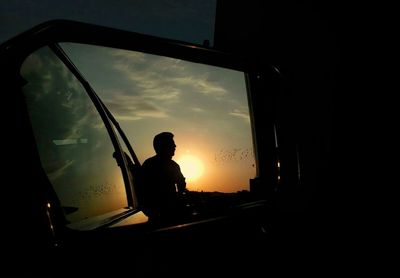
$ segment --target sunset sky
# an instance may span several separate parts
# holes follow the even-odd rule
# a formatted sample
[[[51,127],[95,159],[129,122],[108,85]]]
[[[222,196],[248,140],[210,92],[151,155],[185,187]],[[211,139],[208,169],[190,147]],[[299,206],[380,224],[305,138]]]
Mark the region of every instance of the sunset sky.
[[[187,62],[180,60],[129,51],[67,43],[62,43],[62,47],[120,123],[141,162],[154,154],[152,143],[154,135],[163,131],[170,131],[174,133],[177,147],[174,160],[181,164],[183,173],[187,178],[188,190],[232,192],[249,188],[249,179],[255,177],[255,170],[248,105],[244,73],[221,68]]]

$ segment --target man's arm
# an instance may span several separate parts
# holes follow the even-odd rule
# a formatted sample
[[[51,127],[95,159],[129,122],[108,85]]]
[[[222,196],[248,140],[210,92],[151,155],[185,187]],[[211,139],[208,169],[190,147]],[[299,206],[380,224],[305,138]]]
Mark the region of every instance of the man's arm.
[[[182,173],[178,164],[176,164],[177,169],[176,170],[176,180],[177,188],[179,193],[183,193],[186,192],[186,183],[185,178]]]

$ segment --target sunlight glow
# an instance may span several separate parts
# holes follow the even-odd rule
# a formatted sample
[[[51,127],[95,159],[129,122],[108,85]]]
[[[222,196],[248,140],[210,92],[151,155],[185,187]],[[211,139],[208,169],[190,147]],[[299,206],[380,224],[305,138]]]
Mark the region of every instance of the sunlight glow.
[[[203,174],[204,168],[203,164],[201,160],[195,156],[191,155],[184,155],[176,162],[180,165],[181,169],[181,170],[187,181],[190,181],[195,180],[201,176]]]

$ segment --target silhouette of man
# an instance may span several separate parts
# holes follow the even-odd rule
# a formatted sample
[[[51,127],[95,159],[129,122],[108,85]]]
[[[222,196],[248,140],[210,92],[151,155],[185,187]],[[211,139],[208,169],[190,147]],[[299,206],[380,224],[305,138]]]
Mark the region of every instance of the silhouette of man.
[[[150,220],[174,220],[179,215],[180,209],[180,197],[186,190],[186,185],[185,178],[181,172],[180,167],[172,158],[175,153],[176,146],[173,137],[175,136],[170,132],[163,132],[156,135],[153,141],[153,145],[156,155],[145,160],[142,166],[142,181],[143,197],[142,201],[144,206],[144,211],[150,218]]]

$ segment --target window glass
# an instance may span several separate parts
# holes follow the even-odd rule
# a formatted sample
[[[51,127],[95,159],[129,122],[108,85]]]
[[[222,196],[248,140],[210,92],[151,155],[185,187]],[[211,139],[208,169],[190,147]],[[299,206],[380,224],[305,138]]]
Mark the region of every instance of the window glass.
[[[111,212],[127,207],[127,196],[121,171],[113,157],[114,149],[107,131],[98,112],[82,85],[54,53],[50,48],[44,47],[29,56],[22,65],[21,75],[27,82],[23,89],[42,165],[63,207],[68,221],[72,223],[104,215],[110,216]]]
[[[187,182],[187,188],[192,191],[231,193],[249,191],[249,180],[255,177],[256,171],[246,86],[244,73],[228,69],[138,52],[69,43],[62,43],[62,47],[120,123],[141,162],[154,154],[152,143],[154,135],[163,131],[170,131],[174,133],[174,138],[177,148],[173,159],[179,163]]]

